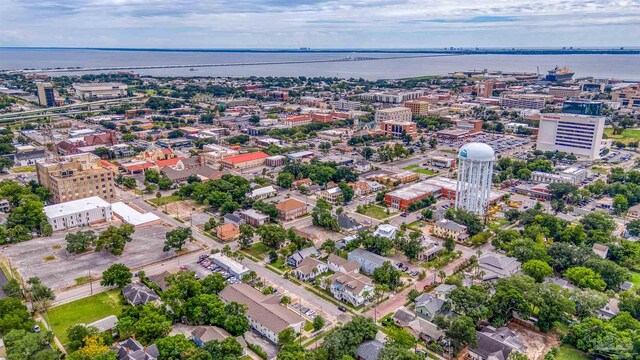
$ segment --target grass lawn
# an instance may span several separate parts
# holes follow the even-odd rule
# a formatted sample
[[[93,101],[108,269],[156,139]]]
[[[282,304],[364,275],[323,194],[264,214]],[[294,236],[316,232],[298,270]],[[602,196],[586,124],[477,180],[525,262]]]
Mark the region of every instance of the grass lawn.
[[[435,175],[435,172],[431,171],[431,170],[419,168],[419,165],[415,164],[402,168],[405,170],[409,170],[412,171],[416,173],[427,175]]]
[[[261,260],[263,260],[266,255],[270,250],[270,248],[263,243],[261,242],[257,242],[253,244],[249,247],[249,248],[244,251],[246,251],[252,256]]]
[[[623,130],[622,134],[617,135],[613,135],[613,128],[607,128],[603,130],[606,137],[612,139],[616,141],[620,141],[626,144],[633,141],[640,141],[640,129],[627,129]]]
[[[433,259],[422,263],[421,266],[428,269],[431,268],[440,268],[448,264],[461,256],[457,251],[451,252],[445,251]]]
[[[158,198],[154,197],[147,200],[147,202],[151,203],[151,204],[156,206],[160,206],[174,202],[180,200],[179,196],[173,195],[169,195],[171,196],[162,197],[158,199]]]
[[[590,360],[591,358],[580,351],[570,346],[566,345],[561,345],[555,359],[556,360]]]
[[[632,290],[637,291],[640,289],[640,272],[630,271],[631,277],[630,283],[631,281],[634,285],[632,289]]]
[[[313,330],[313,323],[309,322],[311,321],[306,321],[304,326],[304,330],[308,332],[312,330]]]
[[[408,223],[408,228],[414,230],[418,231],[426,225],[426,222],[419,220],[417,221],[415,221],[409,224]]]
[[[35,166],[24,166],[22,167],[15,167],[10,170],[14,173],[16,173],[32,172],[36,171]]]
[[[376,205],[369,205],[367,206],[362,206],[358,212],[357,210],[357,212],[366,216],[372,217],[377,219],[382,220],[390,216],[390,214],[387,214],[385,209],[383,207]]]
[[[111,315],[119,316],[124,306],[122,302],[123,300],[120,291],[116,289],[101,293],[50,309],[48,313],[49,321],[52,330],[63,344],[68,342],[67,333],[67,329],[78,323],[82,323],[87,324]]]

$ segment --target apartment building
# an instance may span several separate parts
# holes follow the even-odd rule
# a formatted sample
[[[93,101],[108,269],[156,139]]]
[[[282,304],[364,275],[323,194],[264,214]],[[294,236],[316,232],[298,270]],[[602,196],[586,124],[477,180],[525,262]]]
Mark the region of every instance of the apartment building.
[[[275,205],[279,213],[279,218],[284,221],[289,221],[305,215],[308,213],[308,208],[306,203],[291,198],[282,201]]]
[[[450,220],[446,219],[438,220],[434,225],[433,230],[433,235],[442,238],[451,238],[455,240],[459,240],[463,238],[467,233],[467,227]]]
[[[380,123],[380,128],[385,136],[391,136],[395,138],[402,138],[405,134],[410,136],[415,139],[417,136],[417,126],[415,122],[409,121],[392,121],[384,121]]]
[[[412,119],[412,112],[410,108],[404,107],[395,107],[393,108],[381,109],[377,111],[374,116],[374,120],[379,123],[389,121],[406,122],[410,122]]]
[[[335,187],[333,188],[327,189],[322,191],[318,193],[317,197],[318,199],[322,199],[332,204],[336,204],[341,198],[342,200],[342,191],[339,187]]]
[[[348,260],[357,262],[360,266],[361,272],[368,274],[372,274],[374,270],[382,266],[386,261],[390,261],[393,266],[394,262],[392,260],[384,257],[363,249],[358,248],[352,251],[348,255]]]
[[[361,94],[359,96],[360,99],[370,101],[396,104],[400,104],[410,100],[419,99],[425,93],[421,90],[415,90],[413,91],[374,91]]]
[[[283,124],[288,127],[293,127],[298,126],[307,125],[311,124],[313,120],[311,116],[307,114],[308,115],[304,115],[292,116],[288,117],[282,121]]]
[[[102,166],[100,162],[100,158],[90,153],[84,153],[66,156],[55,160],[42,160],[36,162],[36,170],[39,183],[49,189],[52,195],[52,202],[57,203],[97,196],[101,197],[105,200],[110,201],[114,198],[115,184],[114,174]]]
[[[36,84],[39,103],[42,106],[49,107],[56,106],[55,101],[54,88],[52,83],[46,82],[37,82]]]
[[[605,118],[603,117],[574,114],[558,113],[549,113],[547,114],[542,114],[539,123],[539,130],[536,148],[543,151],[560,151],[588,158],[592,160],[598,158],[602,147]]]
[[[359,102],[357,101],[351,101],[343,99],[338,100],[334,101],[329,101],[329,105],[333,107],[334,109],[344,111],[350,111],[357,110],[363,105]]]
[[[412,114],[415,115],[425,116],[428,115],[428,112],[430,108],[430,102],[421,100],[413,100],[404,103],[404,107],[411,109]]]

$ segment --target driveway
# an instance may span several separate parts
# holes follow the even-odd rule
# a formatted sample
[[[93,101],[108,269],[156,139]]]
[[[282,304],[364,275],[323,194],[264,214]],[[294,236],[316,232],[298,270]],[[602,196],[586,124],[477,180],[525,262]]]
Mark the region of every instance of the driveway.
[[[244,336],[247,343],[250,343],[258,345],[267,353],[267,358],[272,359],[276,357],[278,352],[276,346],[268,340],[251,328]]]

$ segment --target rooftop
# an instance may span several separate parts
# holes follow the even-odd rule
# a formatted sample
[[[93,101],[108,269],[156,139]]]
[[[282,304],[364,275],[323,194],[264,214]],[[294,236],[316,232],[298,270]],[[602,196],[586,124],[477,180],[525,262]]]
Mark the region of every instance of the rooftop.
[[[97,196],[86,198],[52,205],[44,207],[44,212],[47,217],[50,218],[65,216],[95,209],[100,208],[110,207],[110,203]]]

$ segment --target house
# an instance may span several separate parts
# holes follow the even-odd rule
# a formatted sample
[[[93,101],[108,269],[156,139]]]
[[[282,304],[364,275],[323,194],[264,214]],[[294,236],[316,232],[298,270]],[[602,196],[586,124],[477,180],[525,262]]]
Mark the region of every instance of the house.
[[[215,326],[197,326],[191,333],[190,339],[199,347],[204,346],[207,342],[215,340],[220,342],[227,338],[232,336],[227,331],[219,327]],[[242,336],[234,337],[242,347],[243,351],[242,356],[246,355],[247,344]]]
[[[458,287],[456,285],[440,284],[432,291],[436,298],[437,298],[444,301],[448,298],[450,293]]]
[[[254,200],[258,200],[265,199],[271,197],[276,196],[278,192],[272,185],[264,187],[256,189],[255,189],[247,193],[246,196],[247,198],[256,201]]]
[[[302,186],[303,186],[307,187],[311,185],[312,181],[308,178],[304,178],[304,179],[297,180],[292,183],[292,187],[296,189],[298,189]]]
[[[484,253],[478,259],[479,267],[481,272],[484,272],[483,279],[485,281],[497,280],[497,279],[510,276],[517,273],[521,270],[521,263],[515,258],[493,253]]]
[[[373,234],[374,236],[378,236],[392,240],[394,240],[396,235],[399,230],[398,228],[392,225],[388,224],[380,224]]]
[[[140,283],[133,283],[126,286],[122,289],[122,293],[124,298],[130,305],[135,306],[140,305],[159,300],[159,296],[152,290],[145,285]]]
[[[312,281],[319,275],[324,273],[328,271],[328,266],[312,257],[307,257],[301,262],[300,262],[294,271],[295,276],[300,280],[305,281]]]
[[[385,347],[383,343],[375,339],[373,340],[366,341],[359,345],[357,349],[357,360],[378,360],[381,352]]]
[[[471,359],[476,360],[506,360],[513,351],[524,353],[527,348],[515,332],[505,327],[497,329],[491,326],[487,326],[477,333],[477,348],[468,348],[468,353]]]
[[[350,261],[339,256],[335,254],[330,254],[327,259],[327,263],[329,270],[338,273],[342,273],[346,274],[351,273],[358,273],[360,268],[359,262],[354,261]]]
[[[276,204],[279,214],[279,219],[285,221],[289,221],[298,218],[307,214],[308,212],[308,207],[305,203],[295,199],[291,198],[282,201]]]
[[[324,200],[332,204],[335,204],[341,201],[342,197],[342,190],[338,187],[334,187],[324,190],[322,190],[319,194],[318,192],[317,198],[320,199]]]
[[[467,231],[467,227],[450,220],[446,219],[442,219],[435,222],[432,232],[433,232],[433,235],[443,239],[447,238],[451,238],[455,240],[460,241],[466,239]]]
[[[166,280],[166,279],[171,273],[167,271],[165,271],[161,273],[156,275],[151,275],[147,276],[148,280],[158,285],[159,288],[163,291],[165,291],[170,287]]]
[[[300,333],[305,320],[300,316],[284,306],[280,305],[277,297],[264,295],[259,291],[248,285],[243,283],[226,286],[219,294],[220,298],[226,303],[234,302],[246,305],[247,309],[246,315],[251,327],[275,344],[278,342],[278,335],[287,328],[292,328],[296,333]]]
[[[218,238],[223,241],[231,241],[236,239],[239,235],[239,227],[232,223],[228,223],[220,225],[214,228],[213,231]]]
[[[363,173],[367,172],[371,170],[372,166],[370,162],[366,160],[360,160],[354,164],[354,169],[359,172],[362,173]]]
[[[394,314],[392,318],[393,322],[397,325],[401,327],[407,327],[416,318],[415,314],[410,311],[409,310],[404,308],[399,308]]]
[[[241,225],[246,223],[245,221],[239,213],[235,212],[233,213],[229,213],[225,214],[223,218],[224,224],[233,224],[239,227]]]
[[[338,215],[337,218],[338,224],[340,228],[348,232],[358,232],[365,229],[366,227],[358,222],[354,219],[343,213],[343,214]]]
[[[362,305],[374,295],[374,287],[369,278],[361,275],[357,277],[353,274],[348,274],[336,273],[323,280],[325,288],[328,285],[328,289],[336,299],[349,303],[356,307]]]
[[[315,247],[312,246],[295,252],[287,258],[287,264],[295,268],[306,258],[311,256],[318,257],[319,253]]]
[[[627,217],[631,218],[632,219],[636,219],[640,218],[640,204],[636,204],[638,205],[631,206],[628,210],[627,213]]]
[[[269,216],[262,213],[254,209],[247,209],[249,210],[244,210],[240,212],[240,216],[244,219],[246,223],[256,228],[261,226],[269,221]]]
[[[427,320],[420,317],[416,317],[411,323],[409,323],[408,327],[416,338],[429,342],[430,341],[438,341],[444,337],[444,332],[438,328],[438,326],[431,322]]]
[[[144,346],[133,338],[129,338],[126,340],[118,343],[115,347],[117,351],[117,356],[118,360],[155,360],[159,358],[159,350],[155,344],[148,346]]]
[[[444,248],[439,242],[432,239],[428,237],[423,237],[422,242],[422,247],[417,257],[418,260],[425,261],[431,260],[444,250]]]
[[[445,301],[438,298],[430,294],[422,294],[415,299],[415,310],[417,315],[428,320],[433,320],[436,315],[440,313]]]
[[[614,317],[620,312],[619,307],[619,300],[614,298],[611,298],[607,304],[603,308],[599,310],[598,316],[599,318],[609,320]]]
[[[592,247],[592,251],[598,256],[604,259],[606,259],[609,250],[608,246],[602,244],[595,243]]]
[[[361,266],[361,271],[367,274],[372,274],[375,269],[382,266],[385,262],[390,261],[393,266],[394,262],[393,261],[384,257],[363,249],[355,249],[348,254],[348,260],[357,262]]]
[[[87,326],[85,327],[95,327],[100,332],[110,331],[114,329],[116,326],[118,322],[118,317],[114,315],[110,315],[106,317],[93,322],[85,325]]]

